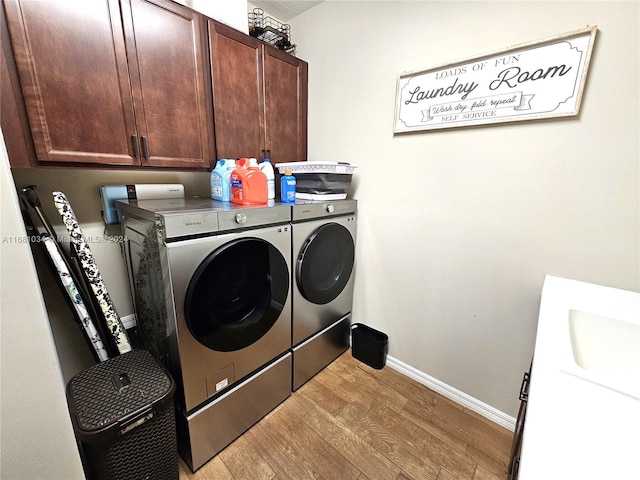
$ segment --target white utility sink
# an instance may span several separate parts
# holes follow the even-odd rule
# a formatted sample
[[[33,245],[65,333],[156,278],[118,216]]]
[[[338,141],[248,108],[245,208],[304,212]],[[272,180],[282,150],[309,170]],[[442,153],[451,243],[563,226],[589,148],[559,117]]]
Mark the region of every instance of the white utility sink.
[[[631,396],[640,400],[640,317],[637,323],[631,322],[578,310],[571,309],[568,313],[568,325],[574,364],[564,367],[567,372],[600,385]]]
[[[575,479],[584,480],[623,479],[638,478],[637,458],[640,451],[640,298],[640,293],[551,276],[547,276],[543,286],[521,453],[519,480]]]

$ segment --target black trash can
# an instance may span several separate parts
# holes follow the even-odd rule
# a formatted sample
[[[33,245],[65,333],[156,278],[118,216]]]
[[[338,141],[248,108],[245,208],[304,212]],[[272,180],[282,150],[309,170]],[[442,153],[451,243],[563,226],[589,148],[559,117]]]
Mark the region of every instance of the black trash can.
[[[158,479],[175,480],[179,479],[176,429],[173,396],[175,385],[171,377],[147,350],[134,350],[96,365],[74,376],[67,385],[67,399],[75,433],[87,478],[93,480]]]
[[[385,364],[388,347],[388,336],[384,333],[363,324],[357,323],[351,326],[352,356],[358,360],[366,364],[375,369],[382,369]]]

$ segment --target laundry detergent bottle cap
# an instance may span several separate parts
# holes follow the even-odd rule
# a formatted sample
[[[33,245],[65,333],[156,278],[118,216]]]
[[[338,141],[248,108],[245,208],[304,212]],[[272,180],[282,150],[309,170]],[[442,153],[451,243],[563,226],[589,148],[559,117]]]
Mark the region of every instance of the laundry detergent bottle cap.
[[[281,201],[284,203],[295,203],[296,185],[296,178],[291,174],[292,172],[290,168],[285,169],[285,174],[281,178]]]

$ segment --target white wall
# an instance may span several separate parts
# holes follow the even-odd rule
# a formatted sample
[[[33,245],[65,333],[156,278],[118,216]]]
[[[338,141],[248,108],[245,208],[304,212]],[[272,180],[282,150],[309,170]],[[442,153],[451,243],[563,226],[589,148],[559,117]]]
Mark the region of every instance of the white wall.
[[[541,289],[545,273],[631,290],[640,290],[639,239],[640,235],[639,106],[639,2],[326,1],[290,21],[298,56],[309,62],[309,160],[343,160],[359,165],[355,195],[359,200],[358,248],[354,321],[367,323],[389,334],[391,356],[509,415],[516,416],[521,377],[531,362]],[[402,72],[420,70],[596,24],[600,26],[579,118],[443,130],[396,136],[392,135],[396,78]]]
[[[247,1],[243,0],[226,0],[222,2],[218,0],[176,0],[206,15],[230,26],[248,35]]]
[[[65,398],[63,381],[29,245],[23,241],[26,235],[10,173],[3,137],[0,131],[1,229],[1,266],[0,287],[2,300],[0,304],[1,344],[1,441],[0,478],[15,480],[32,480],[37,479],[68,480],[84,478]]]

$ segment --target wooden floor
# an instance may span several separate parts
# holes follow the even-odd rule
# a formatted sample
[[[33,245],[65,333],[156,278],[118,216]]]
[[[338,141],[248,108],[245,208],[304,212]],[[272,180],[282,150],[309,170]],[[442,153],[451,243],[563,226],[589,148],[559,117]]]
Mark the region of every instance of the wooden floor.
[[[455,479],[484,480],[506,479],[512,436],[511,432],[447,399],[388,367],[378,371],[352,358],[348,351],[340,357],[194,474],[181,459],[180,480],[206,480],[315,479],[400,480],[415,479],[451,480]]]

